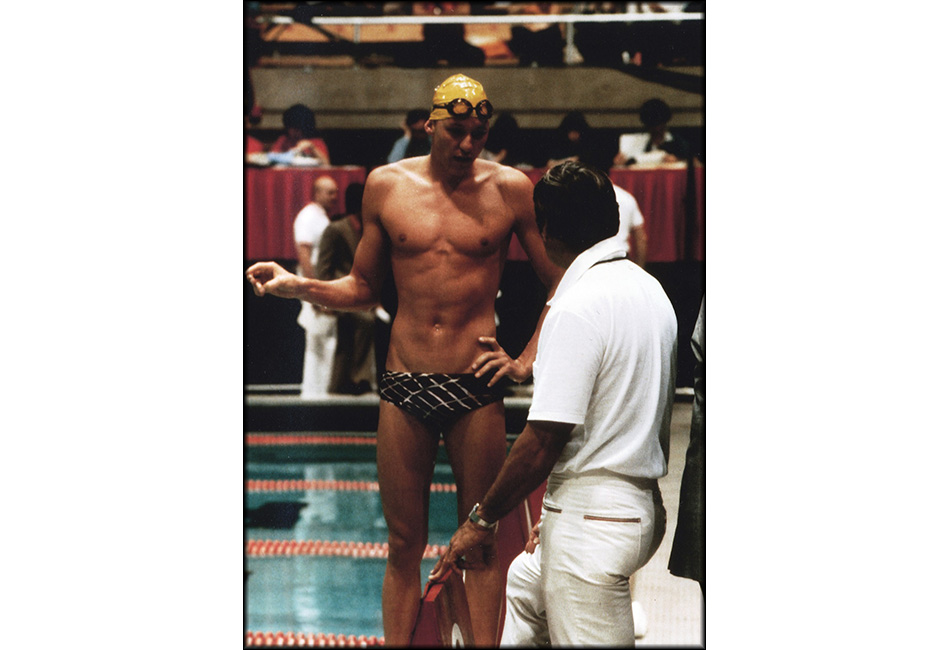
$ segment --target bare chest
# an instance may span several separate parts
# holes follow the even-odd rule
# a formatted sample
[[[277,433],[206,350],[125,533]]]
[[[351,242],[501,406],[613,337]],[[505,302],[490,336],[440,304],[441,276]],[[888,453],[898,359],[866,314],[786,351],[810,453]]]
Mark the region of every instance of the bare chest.
[[[473,257],[486,257],[494,255],[508,243],[513,226],[513,213],[492,188],[485,188],[481,191],[454,194],[450,195],[440,191],[427,191],[407,192],[388,200],[381,214],[381,221],[390,238],[393,254],[399,256],[410,256],[435,253],[458,254]]]

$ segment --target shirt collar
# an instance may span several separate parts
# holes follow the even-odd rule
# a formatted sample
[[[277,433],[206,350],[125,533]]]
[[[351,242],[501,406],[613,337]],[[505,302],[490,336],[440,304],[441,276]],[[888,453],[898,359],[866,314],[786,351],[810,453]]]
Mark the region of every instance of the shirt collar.
[[[566,270],[559,283],[554,295],[547,304],[552,307],[581,277],[586,271],[599,262],[625,258],[628,251],[616,242],[607,239],[598,242],[578,255]]]

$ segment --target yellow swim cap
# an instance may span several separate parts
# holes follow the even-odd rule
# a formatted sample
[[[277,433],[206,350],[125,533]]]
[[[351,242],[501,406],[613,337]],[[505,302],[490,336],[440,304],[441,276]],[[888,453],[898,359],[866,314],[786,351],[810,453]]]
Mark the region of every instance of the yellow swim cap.
[[[491,117],[493,108],[488,100],[482,84],[462,74],[456,74],[447,79],[434,89],[433,104],[433,109],[429,116],[429,120],[442,120],[451,117],[468,117],[474,109],[477,116],[481,119],[486,120]],[[454,100],[463,100],[458,103]],[[454,102],[453,107],[448,105]]]

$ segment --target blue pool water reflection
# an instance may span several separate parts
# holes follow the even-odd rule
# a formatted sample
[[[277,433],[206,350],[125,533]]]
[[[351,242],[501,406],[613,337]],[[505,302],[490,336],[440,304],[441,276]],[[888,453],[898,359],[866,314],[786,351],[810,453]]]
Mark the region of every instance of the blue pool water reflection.
[[[245,629],[257,632],[293,632],[376,636],[383,637],[380,597],[386,559],[374,558],[299,555],[272,557],[245,556]],[[245,540],[315,540],[378,543],[387,542],[387,533],[378,492],[366,490],[315,490],[245,492]],[[375,462],[329,462],[325,463],[247,463],[244,478],[251,480],[376,481]],[[429,545],[446,545],[457,526],[456,493],[433,491],[430,498]],[[455,481],[447,464],[438,463],[432,482],[450,484]],[[423,560],[420,572],[422,583],[436,562],[435,558]]]

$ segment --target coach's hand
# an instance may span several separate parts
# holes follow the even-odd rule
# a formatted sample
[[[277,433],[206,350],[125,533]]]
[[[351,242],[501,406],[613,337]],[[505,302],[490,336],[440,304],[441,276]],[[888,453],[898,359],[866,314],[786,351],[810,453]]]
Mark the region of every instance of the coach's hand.
[[[494,530],[485,529],[469,521],[465,521],[457,530],[450,541],[448,549],[437,562],[428,577],[428,581],[439,581],[450,571],[455,571],[460,574],[462,570],[477,570],[485,568],[488,564],[492,563],[495,557]]]

